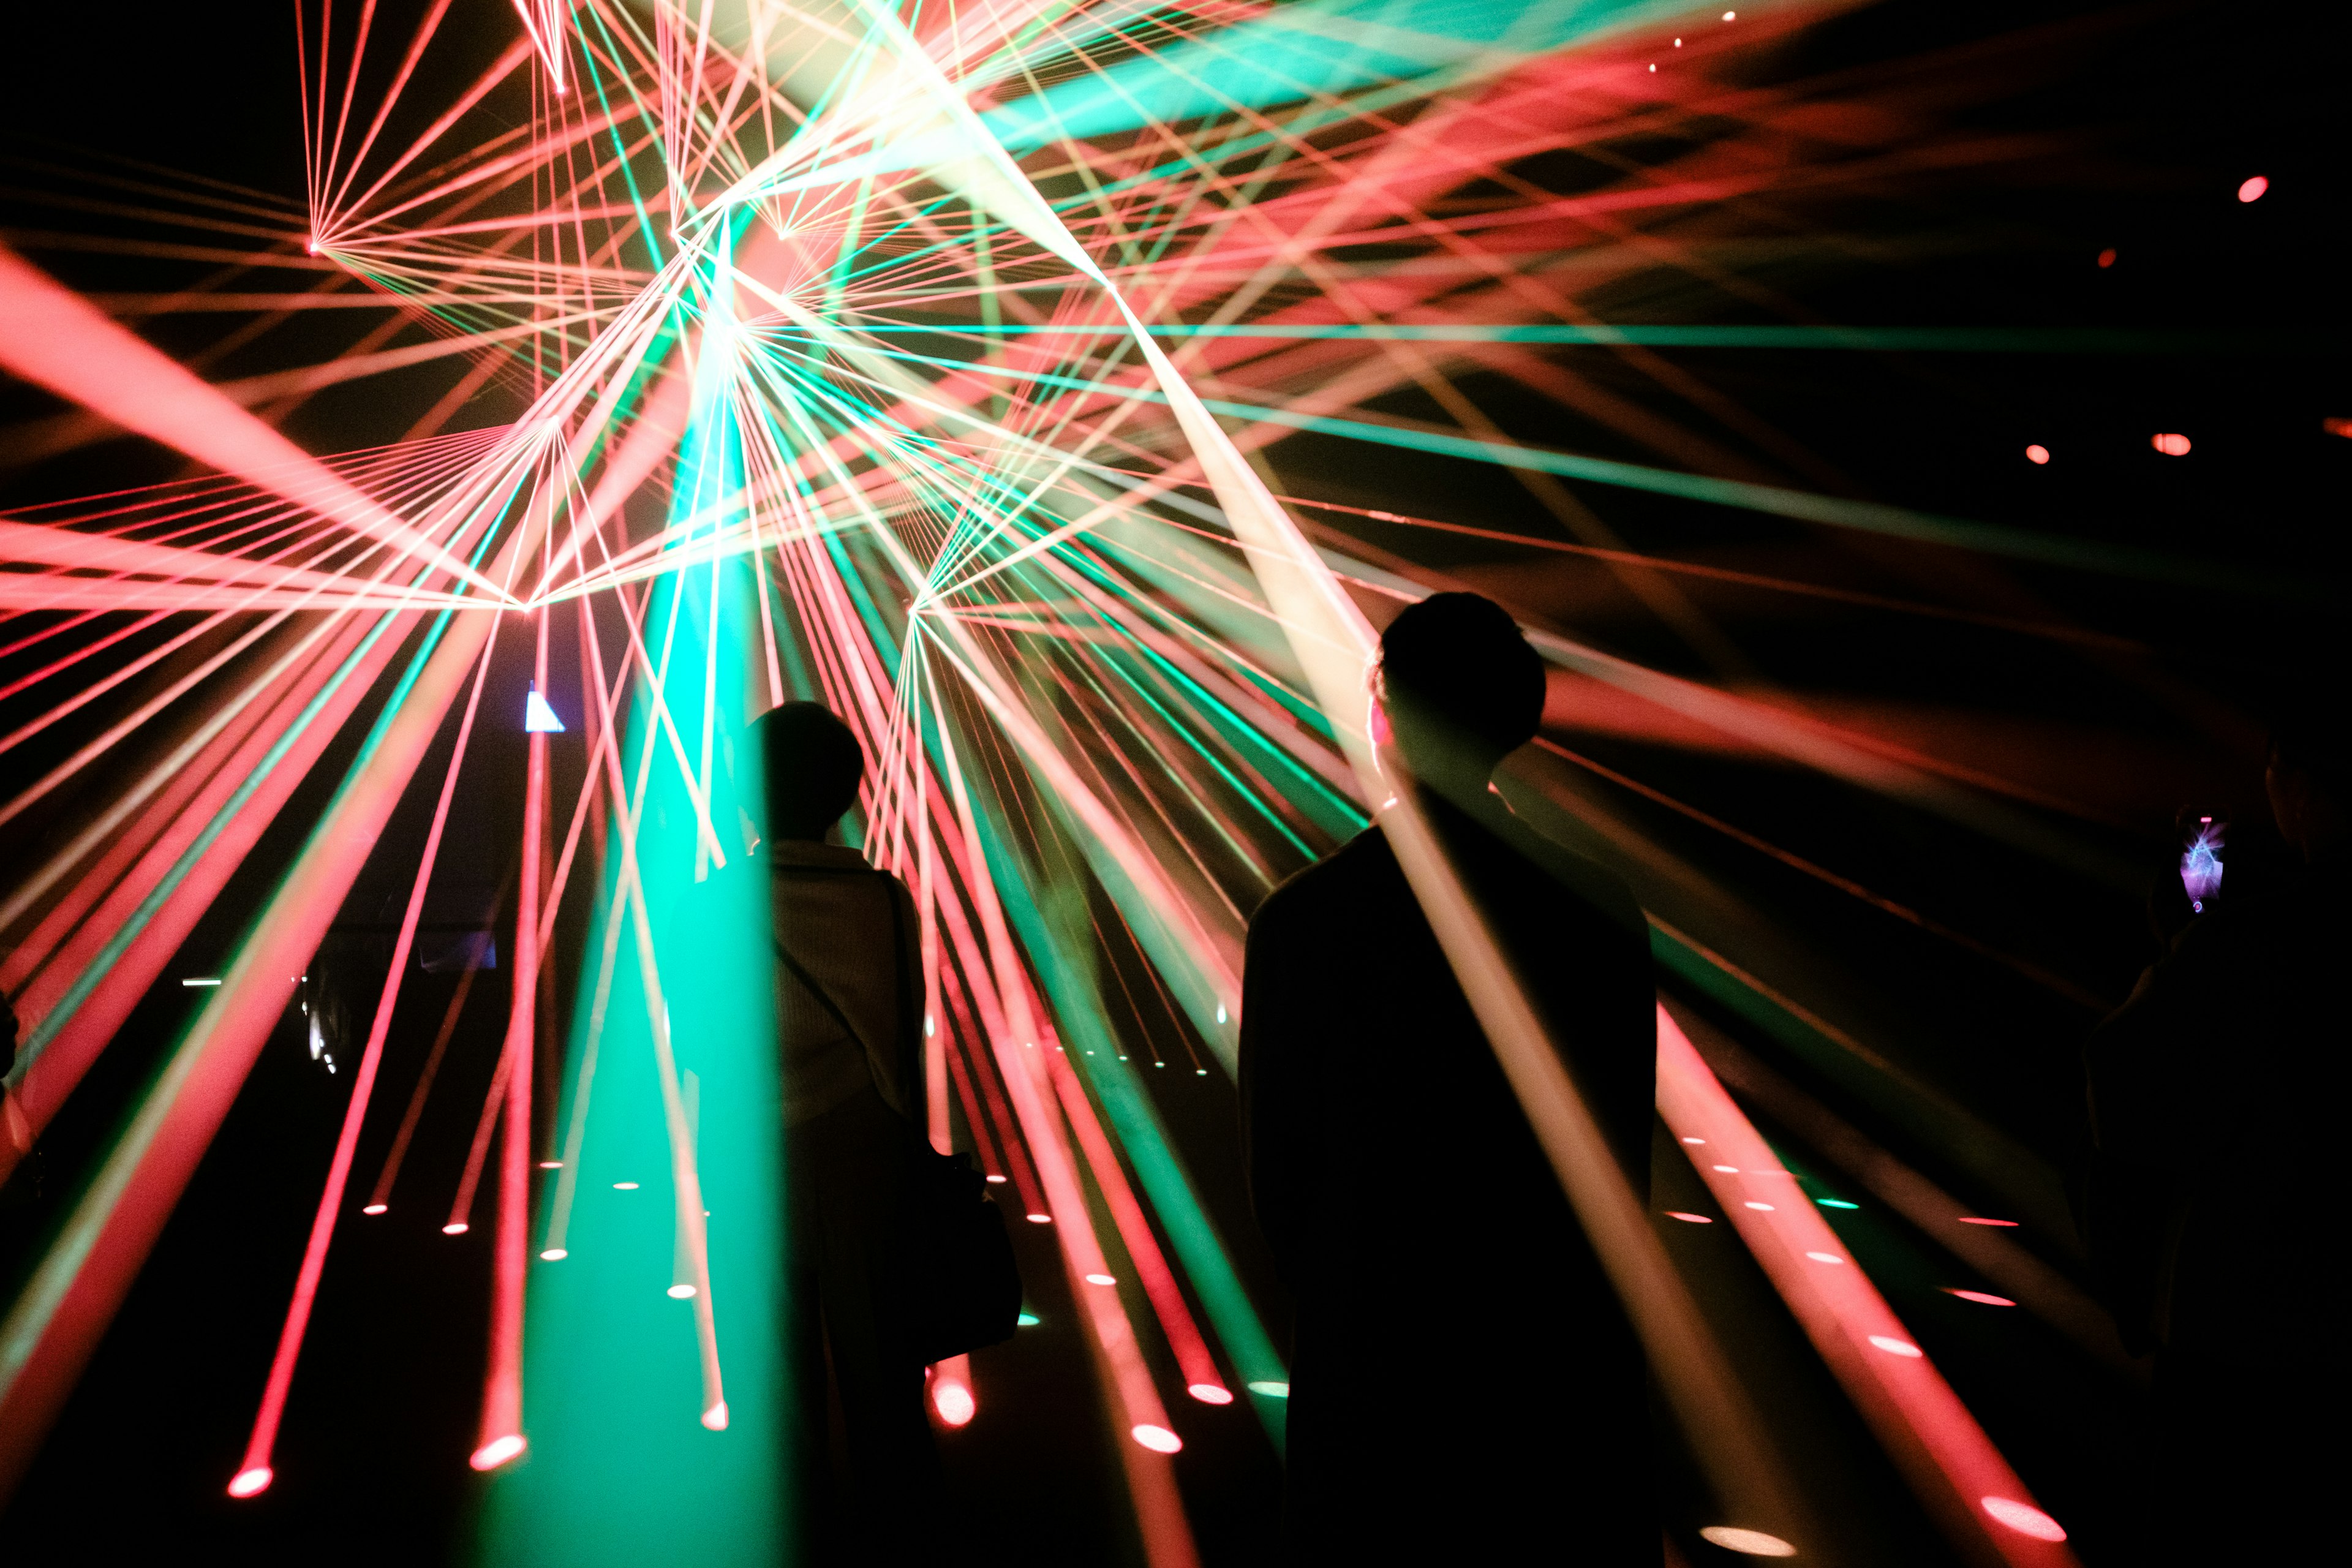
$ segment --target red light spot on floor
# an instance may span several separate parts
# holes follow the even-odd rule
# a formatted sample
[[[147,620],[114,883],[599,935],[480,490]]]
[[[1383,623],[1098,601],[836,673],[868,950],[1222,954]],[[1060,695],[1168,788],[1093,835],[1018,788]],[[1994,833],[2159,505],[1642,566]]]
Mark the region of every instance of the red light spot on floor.
[[[459,1235],[467,1233],[469,1228],[467,1224],[461,1222],[452,1222],[442,1226],[444,1235]]]
[[[274,1473],[268,1467],[253,1467],[241,1470],[232,1480],[226,1489],[230,1496],[239,1499],[250,1498],[268,1489],[274,1479]]]
[[[2340,437],[2352,437],[2352,418],[2327,417],[2322,420],[2322,429],[2327,433]]]
[[[2111,268],[2116,260],[2117,253],[2112,247],[2102,250],[2098,254],[2096,259],[2097,266],[2103,268]]]
[[[2013,1228],[2018,1226],[2019,1223],[2011,1220],[1978,1216],[1958,1216],[1958,1223],[1974,1225]]]
[[[2051,455],[2047,447],[2038,444],[2030,444],[2025,449],[2025,456],[2029,461],[2036,465],[2046,465],[2050,460]]]
[[[1989,1293],[1955,1288],[1943,1288],[1946,1292],[1959,1299],[1980,1304],[2003,1307],[2015,1306],[2015,1302],[2009,1299]]]
[[[1027,1220],[1034,1224],[1044,1225],[1053,1223],[1050,1215],[1032,1213],[1026,1215]]]
[[[971,1421],[976,1413],[976,1402],[971,1390],[960,1382],[940,1381],[933,1388],[932,1394],[934,1406],[942,1421],[948,1426],[961,1427]]]
[[[2187,455],[2191,449],[2191,442],[2186,435],[2176,433],[2160,433],[2151,437],[2151,445],[2158,451],[2168,456],[2179,457]]]
[[[1713,1224],[1711,1217],[1696,1214],[1679,1211],[1664,1211],[1668,1216],[1685,1223],[1699,1224]]]
[[[2237,199],[2242,204],[2250,204],[2261,198],[2269,189],[2269,182],[2265,176],[2254,175],[2242,182],[2237,191]]]
[[[1202,1403],[1218,1405],[1233,1404],[1234,1397],[1230,1391],[1219,1384],[1201,1383],[1189,1384],[1187,1391],[1192,1397]]]
[[[363,1215],[381,1215],[387,1212],[387,1205],[380,1203],[366,1205],[362,1211]]]
[[[1131,1436],[1140,1445],[1156,1452],[1171,1454],[1180,1451],[1182,1447],[1181,1439],[1166,1428],[1151,1424],[1139,1424],[1131,1428]]]
[[[1980,1500],[1981,1505],[1992,1518],[2011,1529],[2032,1538],[2051,1542],[2063,1542],[2068,1538],[2065,1531],[2050,1516],[2029,1504],[2005,1498],[1988,1496]]]

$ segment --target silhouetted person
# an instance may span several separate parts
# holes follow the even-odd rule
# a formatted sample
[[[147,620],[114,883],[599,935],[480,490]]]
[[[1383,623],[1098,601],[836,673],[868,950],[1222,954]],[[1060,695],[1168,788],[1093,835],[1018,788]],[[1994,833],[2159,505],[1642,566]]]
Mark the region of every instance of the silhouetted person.
[[[1657,1563],[1661,1536],[1651,1489],[1644,1361],[1635,1338],[1383,834],[1376,825],[1274,891],[1249,928],[1240,1040],[1242,1116],[1252,1203],[1296,1304],[1287,1461],[1287,1528],[1294,1556],[1311,1563],[1455,1562]],[[1376,700],[1394,741],[1382,763],[1397,788],[1413,788],[1641,1197],[1646,1196],[1654,1093],[1654,994],[1644,917],[1622,883],[1523,828],[1487,790],[1493,767],[1536,731],[1545,692],[1541,664],[1504,610],[1477,595],[1444,593],[1403,611],[1383,636]]]
[[[852,849],[824,840],[856,801],[865,760],[845,721],[816,702],[791,702],[754,721],[767,771],[768,841],[761,847],[772,894],[777,1016],[781,1038],[794,1373],[804,1455],[821,1468],[828,1447],[828,1368],[845,1436],[852,1507],[824,1521],[821,1560],[865,1563],[907,1560],[929,1543],[940,1487],[939,1464],[924,1405],[924,1368],[905,1342],[894,1279],[916,1129],[921,1118],[920,984],[915,910],[906,886]]]
[[[2347,916],[2347,747],[2339,691],[2275,730],[2265,784],[2281,835],[2304,860],[2299,872],[2251,897],[2233,897],[2226,877],[2214,906],[2188,923],[2087,1045],[2086,1068],[2095,1153],[2086,1234],[2126,1345],[2156,1354],[2147,1513],[2149,1557],[2184,1563],[2304,1562],[2314,1533],[2339,1531],[2330,1501],[2339,1482],[2347,1364],[2342,1284],[2347,960],[2352,950]]]

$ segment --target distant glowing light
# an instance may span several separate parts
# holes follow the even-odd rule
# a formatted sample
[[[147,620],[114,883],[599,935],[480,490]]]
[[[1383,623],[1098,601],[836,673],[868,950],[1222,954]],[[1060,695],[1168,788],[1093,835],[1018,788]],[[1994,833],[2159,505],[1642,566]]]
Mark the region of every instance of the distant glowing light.
[[[227,1492],[232,1498],[244,1499],[252,1497],[269,1488],[274,1479],[274,1471],[268,1467],[256,1466],[239,1471],[227,1486]],[[1987,1500],[1988,1507],[1993,1500]]]
[[[506,1463],[521,1454],[527,1446],[525,1438],[518,1434],[507,1434],[492,1440],[475,1451],[469,1458],[470,1467],[478,1471],[488,1471]]]
[[[1203,1068],[1195,1068],[1196,1076],[1207,1076],[1207,1069]]]
[[[1001,1173],[989,1173],[984,1177],[985,1183],[1001,1184],[1006,1183],[1008,1178]]]
[[[1087,1283],[1098,1286],[1110,1286],[1116,1283],[1115,1279],[1108,1274],[1098,1273],[1090,1273],[1083,1276]]]
[[[220,979],[205,977],[183,978],[182,984],[184,988],[208,988],[220,986],[223,983]]]
[[[701,1424],[709,1431],[721,1431],[727,1429],[730,1420],[729,1405],[722,1400],[704,1411],[700,1418]]]
[[[2269,182],[2266,177],[2259,174],[2250,177],[2242,182],[2237,190],[2237,199],[2242,204],[2250,204],[2261,198],[2269,190]]]
[[[1734,21],[1737,15],[1736,11],[1726,11],[1722,16],[1722,20],[1727,23]]]
[[[1989,1516],[2009,1528],[2034,1539],[2051,1542],[2064,1542],[2068,1535],[2054,1519],[2034,1507],[2014,1500],[1987,1495],[1979,1500]]]
[[[669,1298],[682,1300],[693,1298],[697,1293],[697,1288],[690,1284],[677,1284],[668,1288],[667,1293]]]
[[[1717,1163],[1711,1166],[1714,1171],[1725,1173],[1738,1173],[1738,1168],[1731,1165]]]
[[[2017,1304],[2012,1300],[1985,1292],[1948,1287],[1944,1289],[1947,1293],[1965,1300],[1990,1306],[2010,1307]]]
[[[1020,1327],[1036,1326],[1041,1321],[1035,1314],[1024,1311],[1017,1315],[1016,1325]]]
[[[936,1037],[936,1017],[927,1015],[925,1019],[924,1031],[926,1038]]]
[[[1745,1203],[1744,1206],[1749,1210],[1760,1212],[1773,1212],[1774,1205],[1767,1203],[1750,1200]]]
[[[1706,1141],[1703,1138],[1685,1136],[1681,1139],[1682,1142],[1691,1145],[1704,1145]]]
[[[932,1403],[941,1420],[949,1426],[960,1427],[970,1423],[976,1414],[976,1401],[971,1390],[960,1382],[941,1380],[936,1383],[932,1390]]]
[[[2112,268],[2117,258],[2117,252],[2114,247],[2101,249],[2096,258],[2096,265],[2102,268]]]
[[[1809,1251],[1804,1255],[1810,1259],[1825,1264],[1839,1265],[1845,1263],[1846,1259],[1836,1254],[1822,1251]]]
[[[1683,47],[1683,38],[1677,37],[1673,40],[1673,47]]]
[[[1131,1435],[1136,1442],[1149,1449],[1164,1454],[1172,1454],[1182,1449],[1182,1441],[1177,1435],[1166,1428],[1156,1425],[1147,1423],[1138,1425],[1131,1428]]]
[[[2160,433],[2151,437],[2151,445],[2158,451],[2167,456],[2179,457],[2187,455],[2191,449],[2191,442],[2186,435],[2176,433]]]
[[[2047,447],[2037,443],[2028,445],[2024,451],[2027,459],[2037,466],[2045,465],[2050,461],[2051,455]]]
[[[544,1250],[539,1255],[543,1260],[552,1261],[561,1260],[568,1257],[568,1249],[556,1247]]]
[[[1697,1224],[1713,1224],[1711,1216],[1681,1211],[1664,1211],[1668,1216],[1685,1223]]]
[[[559,1161],[551,1160],[539,1163],[539,1168],[545,1170],[558,1169],[562,1168],[562,1162]]]
[[[1204,1383],[1195,1383],[1188,1386],[1187,1393],[1197,1401],[1214,1405],[1231,1405],[1234,1398],[1229,1390],[1219,1384]]]
[[[1287,1399],[1290,1395],[1290,1384],[1286,1382],[1265,1380],[1248,1382],[1246,1385],[1250,1392],[1267,1397]]]
[[[1649,73],[1655,74],[1657,68],[1654,62],[1647,67]]]
[[[2013,1228],[2018,1227],[2019,1222],[2011,1220],[1980,1216],[1958,1216],[1958,1223]]]
[[[1796,1555],[1796,1549],[1784,1540],[1763,1531],[1727,1526],[1708,1526],[1699,1531],[1702,1538],[1723,1549],[1748,1555],[1766,1557],[1791,1557]]]
[[[613,1183],[614,1189],[619,1191],[633,1191],[639,1190],[640,1184],[633,1181]]]
[[[1857,1209],[1859,1205],[1852,1202],[1831,1198],[1819,1198],[1814,1201],[1821,1206],[1849,1210]]]
[[[1050,1215],[1035,1213],[1031,1213],[1025,1216],[1029,1223],[1042,1225],[1052,1224],[1052,1218]]]
[[[1891,1354],[1907,1358],[1919,1358],[1924,1355],[1919,1347],[1906,1341],[1891,1336],[1880,1335],[1871,1335],[1868,1342],[1875,1347]]]
[[[2193,841],[2184,849],[2179,861],[2179,877],[2194,912],[2203,913],[2205,902],[2221,889],[2226,868],[2216,852],[2226,847],[2223,826],[2205,816]]]
[[[565,733],[566,726],[540,692],[533,689],[528,692],[524,729],[527,733]]]
[[[2352,418],[2326,417],[2322,419],[2322,427],[2325,432],[2340,437],[2352,437]]]
[[[373,1203],[363,1206],[362,1213],[368,1215],[377,1215],[387,1212],[388,1205],[382,1203]]]
[[[1216,1022],[1221,1025],[1226,1023],[1228,1019],[1227,1011],[1223,1005],[1220,1004],[1216,1010]]]
[[[443,1234],[453,1236],[467,1233],[469,1226],[467,1223],[460,1221],[446,1223],[442,1228]]]

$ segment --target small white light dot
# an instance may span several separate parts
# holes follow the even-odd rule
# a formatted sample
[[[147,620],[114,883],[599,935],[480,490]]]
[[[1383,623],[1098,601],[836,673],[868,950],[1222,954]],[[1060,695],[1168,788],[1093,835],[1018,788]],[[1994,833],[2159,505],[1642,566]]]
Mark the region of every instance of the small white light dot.
[[[1115,1279],[1108,1274],[1097,1273],[1089,1273],[1084,1277],[1087,1283],[1098,1286],[1108,1286],[1116,1283]]]
[[[1718,1163],[1710,1167],[1717,1172],[1726,1173],[1738,1173],[1738,1168],[1731,1165]]]
[[[1889,1353],[1906,1358],[1921,1358],[1924,1354],[1916,1345],[1898,1338],[1882,1335],[1871,1335],[1868,1342],[1875,1347]]]
[[[634,1182],[617,1182],[613,1184],[614,1190],[621,1191],[631,1191],[639,1190],[640,1184]]]
[[[551,1261],[561,1260],[568,1257],[568,1250],[561,1247],[543,1250],[540,1255],[542,1259]]]
[[[1836,1265],[1844,1263],[1846,1259],[1835,1254],[1819,1251],[1808,1251],[1805,1256],[1809,1258],[1821,1263]]]
[[[1706,1141],[1702,1138],[1687,1136],[1681,1138],[1682,1143],[1693,1145],[1704,1145]]]

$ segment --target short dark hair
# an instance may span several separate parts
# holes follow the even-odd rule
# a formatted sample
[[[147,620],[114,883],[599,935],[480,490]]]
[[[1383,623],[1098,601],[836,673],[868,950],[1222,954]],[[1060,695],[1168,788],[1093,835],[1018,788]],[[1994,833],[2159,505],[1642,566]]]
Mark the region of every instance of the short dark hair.
[[[841,718],[818,701],[790,701],[771,710],[750,726],[764,763],[769,834],[779,838],[817,838],[855,805],[865,768],[864,753],[854,732]]]
[[[1546,686],[1543,662],[1508,613],[1492,600],[1465,591],[1433,594],[1403,610],[1381,635],[1380,665],[1385,699],[1416,717],[1500,753],[1515,750],[1533,737],[1541,721]]]

